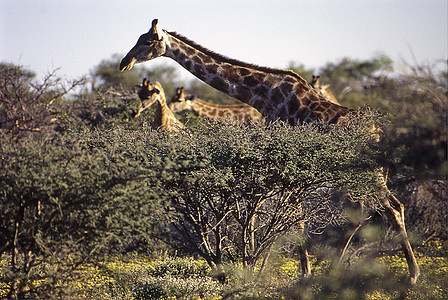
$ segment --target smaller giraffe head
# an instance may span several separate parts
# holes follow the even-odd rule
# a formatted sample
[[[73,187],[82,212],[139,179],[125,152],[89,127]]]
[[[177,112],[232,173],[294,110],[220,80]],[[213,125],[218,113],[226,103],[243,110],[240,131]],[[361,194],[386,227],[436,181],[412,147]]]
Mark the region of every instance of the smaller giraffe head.
[[[320,76],[317,76],[313,75],[312,82],[311,80],[310,85],[314,88],[329,101],[339,105],[340,104],[339,102],[334,96],[330,89],[329,90],[330,84],[322,84],[320,81]]]
[[[321,87],[320,86],[320,76],[312,75],[312,82],[311,80],[310,85],[314,87],[315,88]]]
[[[310,83],[311,86],[317,90],[322,93],[322,91],[329,88],[331,86],[328,84],[322,84],[320,81],[320,76],[313,75],[312,77],[312,81]]]
[[[135,64],[144,62],[158,57],[163,55],[166,51],[166,42],[167,36],[165,32],[158,27],[158,20],[154,19],[152,22],[152,26],[148,32],[140,36],[136,44],[121,61],[120,66],[120,71],[124,71],[132,69]]]
[[[180,112],[185,110],[189,110],[193,111],[193,108],[190,101],[194,100],[197,97],[193,95],[185,95],[184,93],[184,89],[183,87],[179,87],[176,89],[176,93],[172,98],[169,105],[170,110],[174,112]]]
[[[172,98],[170,102],[171,103],[173,103],[185,101],[184,87],[177,87],[176,89],[176,93]]]
[[[138,106],[137,112],[134,118],[136,118],[140,115],[142,111],[149,107],[158,100],[159,102],[164,93],[163,89],[159,82],[152,83],[151,85],[150,81],[144,78],[142,84],[143,85],[136,86],[140,100],[141,100]]]

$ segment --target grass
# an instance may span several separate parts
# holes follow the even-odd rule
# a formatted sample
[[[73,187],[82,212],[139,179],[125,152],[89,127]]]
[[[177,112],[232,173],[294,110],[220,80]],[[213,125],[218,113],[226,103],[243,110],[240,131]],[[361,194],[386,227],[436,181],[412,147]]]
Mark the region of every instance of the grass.
[[[256,278],[244,272],[239,265],[227,265],[228,277],[228,284],[222,285],[211,279],[209,267],[204,260],[190,257],[174,257],[164,254],[156,258],[144,256],[134,256],[126,258],[113,258],[96,265],[85,265],[78,271],[81,279],[71,283],[69,288],[72,292],[70,299],[317,299],[367,299],[371,300],[384,299],[448,299],[448,267],[447,242],[434,241],[423,247],[417,247],[416,254],[422,274],[418,284],[411,288],[406,284],[408,274],[406,261],[402,254],[384,254],[372,261],[362,260],[356,264],[342,270],[331,269],[328,261],[317,262],[316,258],[312,257],[313,275],[309,278],[301,278],[299,261],[292,257],[280,256],[272,259],[267,272]],[[0,282],[0,298],[6,297],[7,287],[4,282]],[[3,270],[9,264],[4,256],[0,262]]]

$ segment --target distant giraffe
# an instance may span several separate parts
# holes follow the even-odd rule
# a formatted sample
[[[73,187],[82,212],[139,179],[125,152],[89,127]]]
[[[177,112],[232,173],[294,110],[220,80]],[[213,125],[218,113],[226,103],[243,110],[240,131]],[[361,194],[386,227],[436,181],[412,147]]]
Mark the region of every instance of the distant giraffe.
[[[251,106],[246,104],[228,105],[224,105],[212,104],[202,100],[193,95],[185,95],[183,87],[176,89],[176,93],[172,98],[169,107],[173,112],[178,112],[186,110],[193,111],[196,115],[213,120],[232,122],[247,122],[251,121],[255,122],[264,123],[265,119],[256,109]]]
[[[130,70],[134,64],[144,62],[162,56],[170,57],[207,84],[235,98],[256,108],[268,121],[282,120],[292,125],[296,125],[306,122],[326,122],[331,124],[340,123],[350,114],[359,116],[360,112],[332,103],[314,89],[299,75],[289,70],[274,69],[246,63],[217,54],[174,32],[168,32],[158,28],[158,19],[154,19],[150,31],[140,36],[136,44],[120,62],[120,71]],[[387,189],[386,178],[381,169],[377,169],[377,173],[381,182],[378,188],[381,193],[380,198],[386,215],[395,229],[401,236],[401,242],[408,264],[410,275],[410,283],[415,284],[420,274],[419,268],[406,232],[404,217],[404,205]]]
[[[137,86],[138,90],[138,95],[141,101],[138,106],[138,110],[134,118],[138,117],[142,111],[151,106],[153,103],[158,102],[156,109],[154,120],[152,125],[154,129],[159,128],[169,131],[175,131],[185,127],[180,121],[178,121],[174,115],[168,107],[166,103],[166,99],[164,91],[162,87],[158,81],[152,84],[145,78],[144,78],[141,86]]]
[[[313,75],[313,78],[310,84],[313,87],[319,92],[329,101],[336,104],[340,105],[340,104],[333,94],[329,88],[331,86],[328,84],[321,84],[320,80],[320,76],[317,76]]]

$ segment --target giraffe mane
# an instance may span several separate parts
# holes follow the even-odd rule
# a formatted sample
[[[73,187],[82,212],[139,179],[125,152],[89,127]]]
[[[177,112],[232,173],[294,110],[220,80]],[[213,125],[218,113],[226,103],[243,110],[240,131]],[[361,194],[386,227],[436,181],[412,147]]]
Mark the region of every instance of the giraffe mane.
[[[230,64],[253,69],[274,74],[283,75],[288,75],[296,78],[300,80],[304,80],[300,75],[291,70],[267,67],[254,64],[248,63],[235,59],[231,58],[208,49],[200,45],[186,37],[176,32],[171,32],[165,31],[169,34],[173,36],[183,42],[211,57]]]

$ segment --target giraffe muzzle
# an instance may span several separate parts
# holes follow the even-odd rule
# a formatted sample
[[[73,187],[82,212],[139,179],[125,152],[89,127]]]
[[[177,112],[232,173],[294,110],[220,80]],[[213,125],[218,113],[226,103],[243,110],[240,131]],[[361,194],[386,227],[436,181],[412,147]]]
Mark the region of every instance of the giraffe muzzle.
[[[131,70],[133,66],[136,62],[137,61],[135,57],[131,57],[125,56],[121,61],[120,66],[120,70],[121,72]]]

